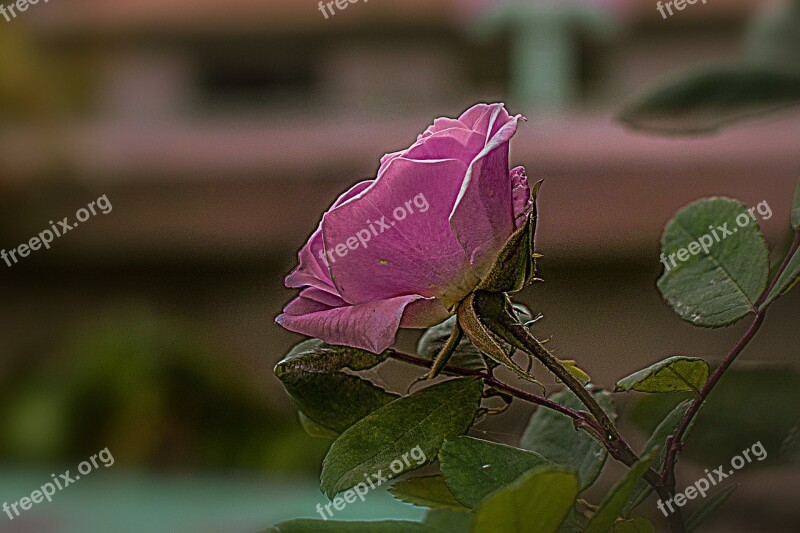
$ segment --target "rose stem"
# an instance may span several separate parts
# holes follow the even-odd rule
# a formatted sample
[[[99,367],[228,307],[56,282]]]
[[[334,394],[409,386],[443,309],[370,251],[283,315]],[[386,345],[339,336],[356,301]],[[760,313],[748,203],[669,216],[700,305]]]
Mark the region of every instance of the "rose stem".
[[[756,335],[763,324],[769,305],[764,308],[760,309],[776,286],[780,278],[788,267],[793,257],[800,248],[800,229],[798,229],[791,247],[783,262],[775,274],[773,280],[754,306],[755,318],[746,332],[730,351],[719,366],[711,376],[682,418],[675,433],[668,439],[667,452],[661,475],[664,485],[674,491],[676,480],[674,471],[677,454],[681,451],[683,439],[692,421],[707,398],[725,373]]]

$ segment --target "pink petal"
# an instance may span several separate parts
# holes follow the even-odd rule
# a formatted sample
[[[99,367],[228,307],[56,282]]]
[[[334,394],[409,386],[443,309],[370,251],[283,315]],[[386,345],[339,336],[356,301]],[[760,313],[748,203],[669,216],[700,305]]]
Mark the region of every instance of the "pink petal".
[[[314,287],[334,293],[336,292],[326,266],[320,258],[320,252],[324,252],[321,225],[312,235],[306,245],[302,248],[298,254],[298,265],[293,272],[288,275],[285,280],[285,285],[290,288]]]
[[[298,254],[299,262],[298,266],[285,280],[285,285],[290,288],[314,287],[334,294],[338,294],[333,284],[326,264],[322,258],[324,254],[324,246],[322,236],[322,224],[312,235],[307,243]],[[335,209],[364,191],[372,184],[373,180],[359,182],[338,198],[330,209]]]
[[[288,304],[284,310],[286,314],[294,316],[299,316],[320,311],[329,310],[333,308],[347,306],[348,304],[338,296],[322,290],[313,287],[309,287],[301,292],[300,296]]]
[[[494,108],[487,124],[489,131],[497,129],[497,133],[487,140],[487,144],[472,164],[465,179],[450,218],[450,224],[456,237],[468,255],[473,268],[479,277],[483,277],[491,266],[496,256],[515,229],[511,181],[508,161],[509,151],[509,141],[516,131],[520,116],[514,117],[498,128],[498,120],[502,120],[507,114],[501,106]]]
[[[466,111],[459,119],[464,125],[475,131],[482,133],[488,140],[495,135],[500,129],[513,119],[505,109],[504,104],[498,103],[489,105],[485,104],[479,104]]]
[[[379,175],[389,162],[394,159],[403,155],[406,150],[402,150],[396,152],[388,153],[383,156],[380,161],[380,168],[378,174]]]
[[[374,180],[365,180],[356,184],[338,198],[334,203],[331,209],[334,209],[340,206],[344,203],[352,199],[361,194],[371,186],[374,182]]]
[[[326,214],[323,220],[323,235],[335,286],[346,301],[355,304],[410,294],[442,298],[448,306],[459,301],[474,288],[478,281],[472,272],[466,255],[451,231],[448,221],[466,168],[465,164],[459,160],[417,161],[398,158],[391,162],[384,175],[357,199]],[[394,219],[404,214],[404,220]],[[356,239],[363,237],[363,244]],[[420,201],[414,206],[413,199]]]
[[[425,132],[418,137],[418,141],[424,138],[448,129],[460,128],[461,129],[470,129],[465,126],[463,122],[457,119],[453,119],[444,117],[435,120],[433,125],[428,128]]]
[[[451,159],[456,158],[464,160],[468,163],[481,147],[484,140],[480,134],[471,130],[459,121],[454,119],[440,118],[422,134],[418,136],[417,141],[408,149],[384,155],[380,162],[380,167],[378,173],[378,179],[384,173],[389,164],[398,157],[417,160],[444,159]],[[434,137],[445,143],[437,142],[431,142]],[[467,155],[471,150],[471,154]]]
[[[284,313],[277,317],[276,322],[288,330],[320,339],[330,344],[345,345],[363,349],[376,353],[381,353],[393,344],[407,306],[413,302],[420,300],[421,296],[411,295],[352,306],[342,307],[295,316]]]
[[[301,296],[291,301],[284,309],[284,313],[289,316],[301,316],[319,312],[322,311],[326,311],[331,309],[331,307],[314,300],[308,299]]]
[[[459,121],[467,127],[473,130],[481,130],[486,132],[487,130],[486,124],[481,128],[481,123],[488,124],[488,117],[492,114],[494,106],[486,104],[476,104],[466,111],[459,117]],[[502,104],[495,104],[500,106]]]
[[[451,316],[451,314],[445,307],[441,300],[435,299],[420,299],[410,304],[405,310],[400,328],[427,328],[439,324]]]
[[[424,140],[419,142],[406,151],[403,158],[417,161],[451,159],[458,159],[466,165],[470,164],[475,156],[480,152],[485,144],[485,137],[479,133],[468,129],[460,128],[454,128],[440,131],[428,136]]]

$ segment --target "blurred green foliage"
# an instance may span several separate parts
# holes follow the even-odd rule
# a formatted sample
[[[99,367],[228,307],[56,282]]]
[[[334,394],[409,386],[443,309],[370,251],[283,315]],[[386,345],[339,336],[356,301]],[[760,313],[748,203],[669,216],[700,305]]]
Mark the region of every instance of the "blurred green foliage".
[[[185,323],[140,312],[126,312],[90,325],[75,336],[63,353],[40,364],[18,367],[9,390],[0,391],[0,461],[14,463],[69,462],[109,446],[118,463],[130,467],[232,468],[292,472],[314,470],[328,448],[324,441],[308,440],[296,419],[283,416],[270,407],[265,390],[251,384],[248,372],[195,327]]]
[[[633,97],[619,113],[619,120],[631,128],[659,134],[681,135],[714,133],[733,123],[784,110],[800,103],[800,2],[794,0],[770,7],[752,21],[744,38],[745,55],[735,62],[723,65],[716,64],[693,68],[688,71],[669,75]]]
[[[788,368],[761,367],[748,369],[731,368],[720,382],[697,417],[695,430],[688,436],[683,458],[698,462],[708,467],[726,463],[743,450],[760,441],[768,453],[767,459],[762,462],[752,462],[747,467],[779,464],[798,460],[800,453],[800,375]],[[658,423],[680,402],[693,396],[688,393],[646,395],[637,404],[632,413],[632,421],[647,434],[652,433]]]

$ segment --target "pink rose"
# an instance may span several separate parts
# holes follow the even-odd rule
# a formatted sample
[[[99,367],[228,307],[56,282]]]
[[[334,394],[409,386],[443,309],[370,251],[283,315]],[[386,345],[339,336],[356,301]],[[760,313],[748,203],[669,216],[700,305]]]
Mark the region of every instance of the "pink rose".
[[[276,321],[288,330],[319,338],[328,343],[356,347],[379,353],[393,344],[398,328],[426,328],[441,322],[454,313],[459,303],[483,281],[506,242],[522,223],[531,205],[529,184],[522,167],[509,171],[509,143],[522,116],[510,116],[502,104],[476,105],[456,119],[438,118],[409,149],[383,156],[376,179],[358,183],[335,202],[299,254],[299,265],[286,279],[286,287],[302,289],[299,296],[288,304]]]

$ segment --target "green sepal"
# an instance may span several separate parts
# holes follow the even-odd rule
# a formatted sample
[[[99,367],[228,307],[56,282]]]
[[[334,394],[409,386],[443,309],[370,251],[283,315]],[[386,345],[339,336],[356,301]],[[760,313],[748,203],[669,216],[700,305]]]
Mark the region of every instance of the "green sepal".
[[[534,378],[513,361],[500,342],[486,326],[476,307],[476,297],[482,299],[490,297],[494,297],[506,300],[505,295],[485,292],[471,293],[458,308],[458,321],[465,334],[476,347],[488,357],[500,364],[508,368],[527,381],[536,382]]]
[[[538,256],[535,252],[535,237],[538,217],[537,208],[537,199],[540,187],[543,182],[539,181],[532,189],[531,194],[532,205],[523,224],[514,232],[501,250],[487,276],[479,283],[478,290],[500,293],[518,292],[536,278],[536,260]]]

